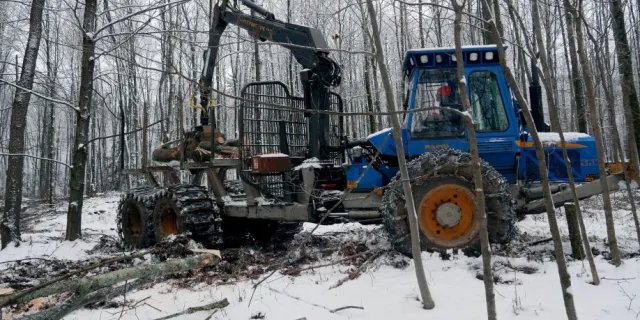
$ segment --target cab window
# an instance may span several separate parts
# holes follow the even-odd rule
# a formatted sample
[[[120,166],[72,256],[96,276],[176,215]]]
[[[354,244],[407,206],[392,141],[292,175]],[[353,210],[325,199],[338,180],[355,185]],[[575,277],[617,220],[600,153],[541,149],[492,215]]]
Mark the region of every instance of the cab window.
[[[509,124],[505,108],[499,87],[496,75],[492,72],[488,71],[476,71],[469,74],[469,95],[471,107],[471,112],[475,125],[476,132],[490,132],[503,131],[507,130]]]

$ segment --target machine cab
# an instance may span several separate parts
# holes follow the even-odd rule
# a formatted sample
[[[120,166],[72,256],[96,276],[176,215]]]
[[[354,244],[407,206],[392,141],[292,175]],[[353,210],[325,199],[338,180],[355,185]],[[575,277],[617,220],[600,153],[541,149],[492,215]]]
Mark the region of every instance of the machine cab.
[[[404,121],[406,134],[409,138],[406,147],[409,157],[416,157],[425,152],[447,148],[453,148],[465,151],[470,149],[463,120],[456,113],[442,109],[420,110],[432,107],[445,107],[463,111],[456,66],[457,60],[454,48],[410,49],[404,59],[403,70],[407,86],[405,108],[418,111],[406,115]],[[477,134],[479,151],[484,159],[489,162],[509,180],[517,178],[514,176],[516,145],[515,141],[520,129],[513,102],[499,60],[496,46],[467,46],[462,49],[465,69],[465,76],[464,80],[471,105],[471,113]]]

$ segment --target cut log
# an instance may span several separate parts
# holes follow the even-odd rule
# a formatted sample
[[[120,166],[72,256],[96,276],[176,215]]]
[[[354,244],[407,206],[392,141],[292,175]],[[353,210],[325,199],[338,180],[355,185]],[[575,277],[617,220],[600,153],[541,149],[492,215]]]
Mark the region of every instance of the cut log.
[[[153,161],[162,162],[180,161],[179,151],[178,148],[158,148],[153,151],[152,156]]]
[[[239,149],[235,146],[231,146],[227,144],[216,144],[216,153],[237,154]],[[211,141],[201,141],[199,145],[199,148],[201,148],[205,150],[211,151]]]
[[[200,140],[203,141],[211,141],[212,134],[211,133],[211,127],[209,126],[204,126],[203,128],[203,132],[201,135]],[[222,144],[226,141],[225,136],[216,128],[215,132],[216,142]]]

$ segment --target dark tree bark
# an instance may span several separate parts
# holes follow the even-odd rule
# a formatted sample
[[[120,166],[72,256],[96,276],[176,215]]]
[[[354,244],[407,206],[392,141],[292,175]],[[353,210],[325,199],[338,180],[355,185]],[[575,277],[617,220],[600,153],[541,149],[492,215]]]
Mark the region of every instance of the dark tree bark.
[[[569,52],[571,60],[571,75],[573,86],[573,90],[576,109],[576,116],[578,131],[587,133],[587,126],[585,108],[585,103],[584,88],[581,76],[580,77],[579,61],[577,53],[575,31],[575,23],[573,15],[571,15],[569,8],[571,7],[571,3],[567,0],[563,0],[565,10],[565,14],[567,33],[567,40],[569,44]]]
[[[482,35],[484,44],[492,44],[492,36],[491,27],[488,21],[494,17],[495,17],[498,30],[501,37],[504,35],[503,28],[500,17],[500,10],[498,0],[489,0],[491,4],[491,7],[482,6],[482,15],[484,19],[483,26]],[[493,15],[491,11],[494,11]]]
[[[55,40],[51,40],[52,22],[48,12],[46,18],[47,24],[45,41],[46,53],[47,95],[50,97],[55,97],[58,65],[57,61],[59,57],[57,47],[53,48],[53,42],[57,42],[58,36],[58,29],[56,25],[55,32]],[[54,137],[55,133],[54,124],[54,103],[51,101],[47,101],[44,109],[42,123],[42,132],[40,156],[47,159],[53,159],[54,155],[53,150]],[[53,203],[53,189],[52,184],[54,164],[50,161],[41,161],[39,171],[39,180],[38,191],[40,199],[47,199],[48,203]]]
[[[93,92],[93,88],[95,61],[94,57],[95,45],[94,36],[96,20],[97,0],[86,0],[83,21],[83,50],[81,64],[81,74],[78,107],[76,111],[76,117],[75,136],[72,157],[72,168],[70,169],[69,188],[69,202],[67,218],[66,239],[71,241],[75,240],[81,236],[81,218],[85,185],[85,171],[87,156],[87,150],[88,132],[90,120],[90,114]]]
[[[631,117],[628,121],[632,121],[635,141],[629,138],[630,142],[635,142],[636,150],[640,150],[640,102],[638,99],[636,88],[634,84],[633,67],[630,47],[627,37],[625,20],[622,4],[620,0],[609,0],[613,31],[616,48],[616,53],[618,60],[619,72],[622,78],[622,86],[623,104],[625,108],[629,108]],[[629,155],[635,162],[637,155]]]
[[[29,91],[32,90],[37,59],[42,33],[42,19],[45,0],[33,0],[30,11],[30,25],[28,38],[22,65],[22,69],[12,105],[9,147],[9,154],[23,154],[25,150],[25,135],[27,111],[31,95]],[[2,220],[0,224],[1,248],[5,248],[10,241],[20,241],[20,219],[22,196],[24,160],[23,156],[10,156],[8,161],[5,194],[5,203]]]
[[[363,69],[364,76],[363,82],[364,82],[366,98],[367,111],[373,114],[369,116],[369,132],[376,132],[377,130],[376,121],[374,113],[374,107],[373,94],[371,84],[371,71],[372,57],[368,56],[364,56],[364,71]],[[370,43],[370,39],[368,35],[368,21],[366,13],[361,2],[358,3],[360,10],[363,14],[361,27],[362,27],[364,47],[365,50],[370,50],[372,47]]]

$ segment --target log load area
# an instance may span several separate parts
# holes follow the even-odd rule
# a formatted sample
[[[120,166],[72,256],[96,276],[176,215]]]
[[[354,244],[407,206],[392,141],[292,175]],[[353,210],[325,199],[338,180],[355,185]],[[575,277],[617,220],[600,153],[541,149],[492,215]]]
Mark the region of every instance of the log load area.
[[[216,158],[237,158],[238,152],[238,144],[237,140],[226,140],[225,136],[216,128],[214,135],[210,126],[205,126],[189,132],[184,135],[184,139],[172,141],[165,143],[153,151],[152,158],[154,161],[166,163],[181,160],[181,152],[184,156],[183,158],[185,161],[190,160],[197,162],[204,162],[211,161],[212,157],[212,136],[215,140],[215,151],[214,153]],[[171,147],[171,143],[178,143],[177,147]]]

